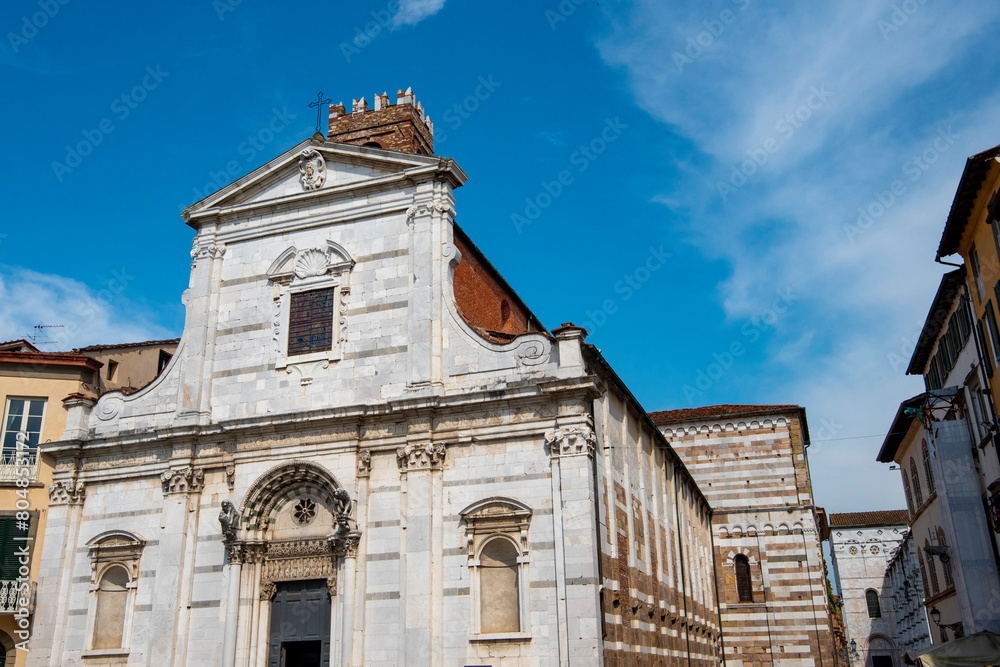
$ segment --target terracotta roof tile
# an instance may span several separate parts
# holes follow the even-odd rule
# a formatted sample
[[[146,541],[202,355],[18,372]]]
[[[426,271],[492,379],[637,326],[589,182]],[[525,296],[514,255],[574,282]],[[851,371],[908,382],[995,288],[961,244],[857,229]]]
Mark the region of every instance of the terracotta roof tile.
[[[834,514],[829,515],[829,523],[830,527],[841,526],[869,526],[892,525],[904,525],[909,523],[909,514],[907,510],[880,510],[878,511],[858,512]]]
[[[802,410],[799,405],[759,405],[737,404],[722,404],[693,408],[661,411],[649,413],[650,418],[657,424],[699,420],[725,416],[752,415],[767,413],[784,412]]]
[[[161,346],[178,344],[180,339],[175,337],[175,339],[155,340],[128,343],[101,345],[92,345],[74,349],[73,352],[89,352],[122,348],[146,346]]]

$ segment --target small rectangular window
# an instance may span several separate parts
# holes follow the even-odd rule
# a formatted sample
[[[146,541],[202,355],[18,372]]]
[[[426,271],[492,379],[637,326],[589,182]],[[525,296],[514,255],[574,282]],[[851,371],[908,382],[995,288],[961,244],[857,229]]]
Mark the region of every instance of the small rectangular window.
[[[987,323],[989,330],[993,347],[994,357],[994,361],[1000,361],[1000,331],[998,328],[994,309],[991,301],[987,301],[985,305],[985,311]]]
[[[979,258],[974,243],[969,252],[969,260],[976,288],[977,300],[981,303],[984,297],[985,289],[981,272]]]
[[[109,381],[113,381],[115,380],[119,364],[117,361],[110,360],[107,366],[106,379]]]
[[[993,366],[990,360],[990,353],[985,334],[985,329],[982,318],[981,320],[977,320],[977,332],[981,346],[983,350],[983,362],[985,366],[988,378],[993,376]]]
[[[161,349],[159,352],[157,375],[159,375],[166,367],[172,359],[172,355],[164,350]]]
[[[318,352],[333,350],[333,314],[336,292],[336,287],[291,293],[289,318],[288,357]]]

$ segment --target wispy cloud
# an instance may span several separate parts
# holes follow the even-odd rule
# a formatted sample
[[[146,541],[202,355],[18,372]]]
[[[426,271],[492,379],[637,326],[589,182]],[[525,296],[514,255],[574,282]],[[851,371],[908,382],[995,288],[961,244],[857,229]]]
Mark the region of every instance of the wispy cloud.
[[[393,25],[396,27],[407,25],[415,25],[421,21],[435,14],[443,8],[446,0],[401,0],[399,4],[400,8],[393,20]]]
[[[841,439],[885,432],[900,401],[919,391],[920,383],[886,361],[888,353],[899,353],[899,340],[920,327],[943,269],[931,261],[965,157],[1000,142],[1000,98],[953,85],[954,72],[1000,19],[1000,7],[921,4],[901,22],[892,2],[852,0],[834,5],[768,8],[750,0],[735,0],[708,10],[703,3],[636,0],[611,19],[615,29],[597,45],[606,63],[625,68],[637,105],[690,141],[707,166],[695,173],[683,169],[674,184],[652,198],[665,204],[705,256],[728,261],[731,273],[718,284],[718,298],[731,320],[758,313],[777,287],[793,286],[801,301],[776,328],[774,344],[768,346],[768,364],[784,368],[780,384],[759,387],[762,394],[804,404],[812,417],[833,416],[842,424]],[[814,479],[819,500],[836,510],[902,506],[896,484],[886,484],[884,468],[873,462],[880,439],[847,440],[814,453]],[[856,236],[848,229],[872,203],[878,215]],[[842,483],[850,469],[855,478],[874,482],[859,489]],[[933,158],[915,167],[910,158],[926,153]],[[899,181],[901,194],[892,195],[892,182]],[[839,455],[851,452],[849,463]]]
[[[178,335],[155,322],[155,316],[127,298],[132,277],[123,269],[109,272],[101,287],[94,289],[78,281],[58,275],[41,273],[17,267],[0,266],[0,341],[28,337],[36,324],[61,325],[44,331],[48,344],[39,346],[46,351],[66,350],[91,344],[126,342],[166,338]]]

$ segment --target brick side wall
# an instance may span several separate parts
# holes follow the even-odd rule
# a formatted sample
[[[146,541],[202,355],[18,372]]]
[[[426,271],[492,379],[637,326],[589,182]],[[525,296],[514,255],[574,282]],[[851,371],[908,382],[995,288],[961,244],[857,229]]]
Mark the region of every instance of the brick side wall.
[[[494,274],[492,267],[482,261],[479,254],[462,234],[456,230],[454,241],[456,248],[461,254],[461,261],[454,271],[453,284],[456,305],[460,314],[468,324],[490,339],[506,340],[515,335],[539,330],[530,314],[513,294]],[[494,336],[495,333],[508,334],[508,336]]]
[[[605,666],[641,666],[687,664],[689,653],[692,665],[707,667],[722,664],[714,577],[711,565],[711,529],[709,509],[691,478],[675,465],[677,460],[646,423],[642,416],[629,411],[621,397],[609,392],[595,403],[595,427],[600,437],[597,461],[599,486],[600,560],[603,587],[602,604]]]
[[[714,554],[727,664],[731,667],[784,665],[802,667],[833,665],[833,638],[816,512],[812,504],[799,414],[757,416],[741,421],[737,415],[720,424],[685,423],[660,426],[715,510],[712,520],[715,532]],[[750,561],[754,602],[739,603],[733,558],[740,553]]]

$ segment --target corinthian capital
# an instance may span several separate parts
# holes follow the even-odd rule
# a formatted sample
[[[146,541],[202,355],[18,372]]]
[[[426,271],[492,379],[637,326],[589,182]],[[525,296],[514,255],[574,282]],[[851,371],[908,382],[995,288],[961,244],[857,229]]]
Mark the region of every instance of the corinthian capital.
[[[548,430],[545,434],[545,442],[549,449],[550,456],[554,458],[583,455],[592,456],[596,446],[596,437],[591,427],[584,425],[577,425]]]

